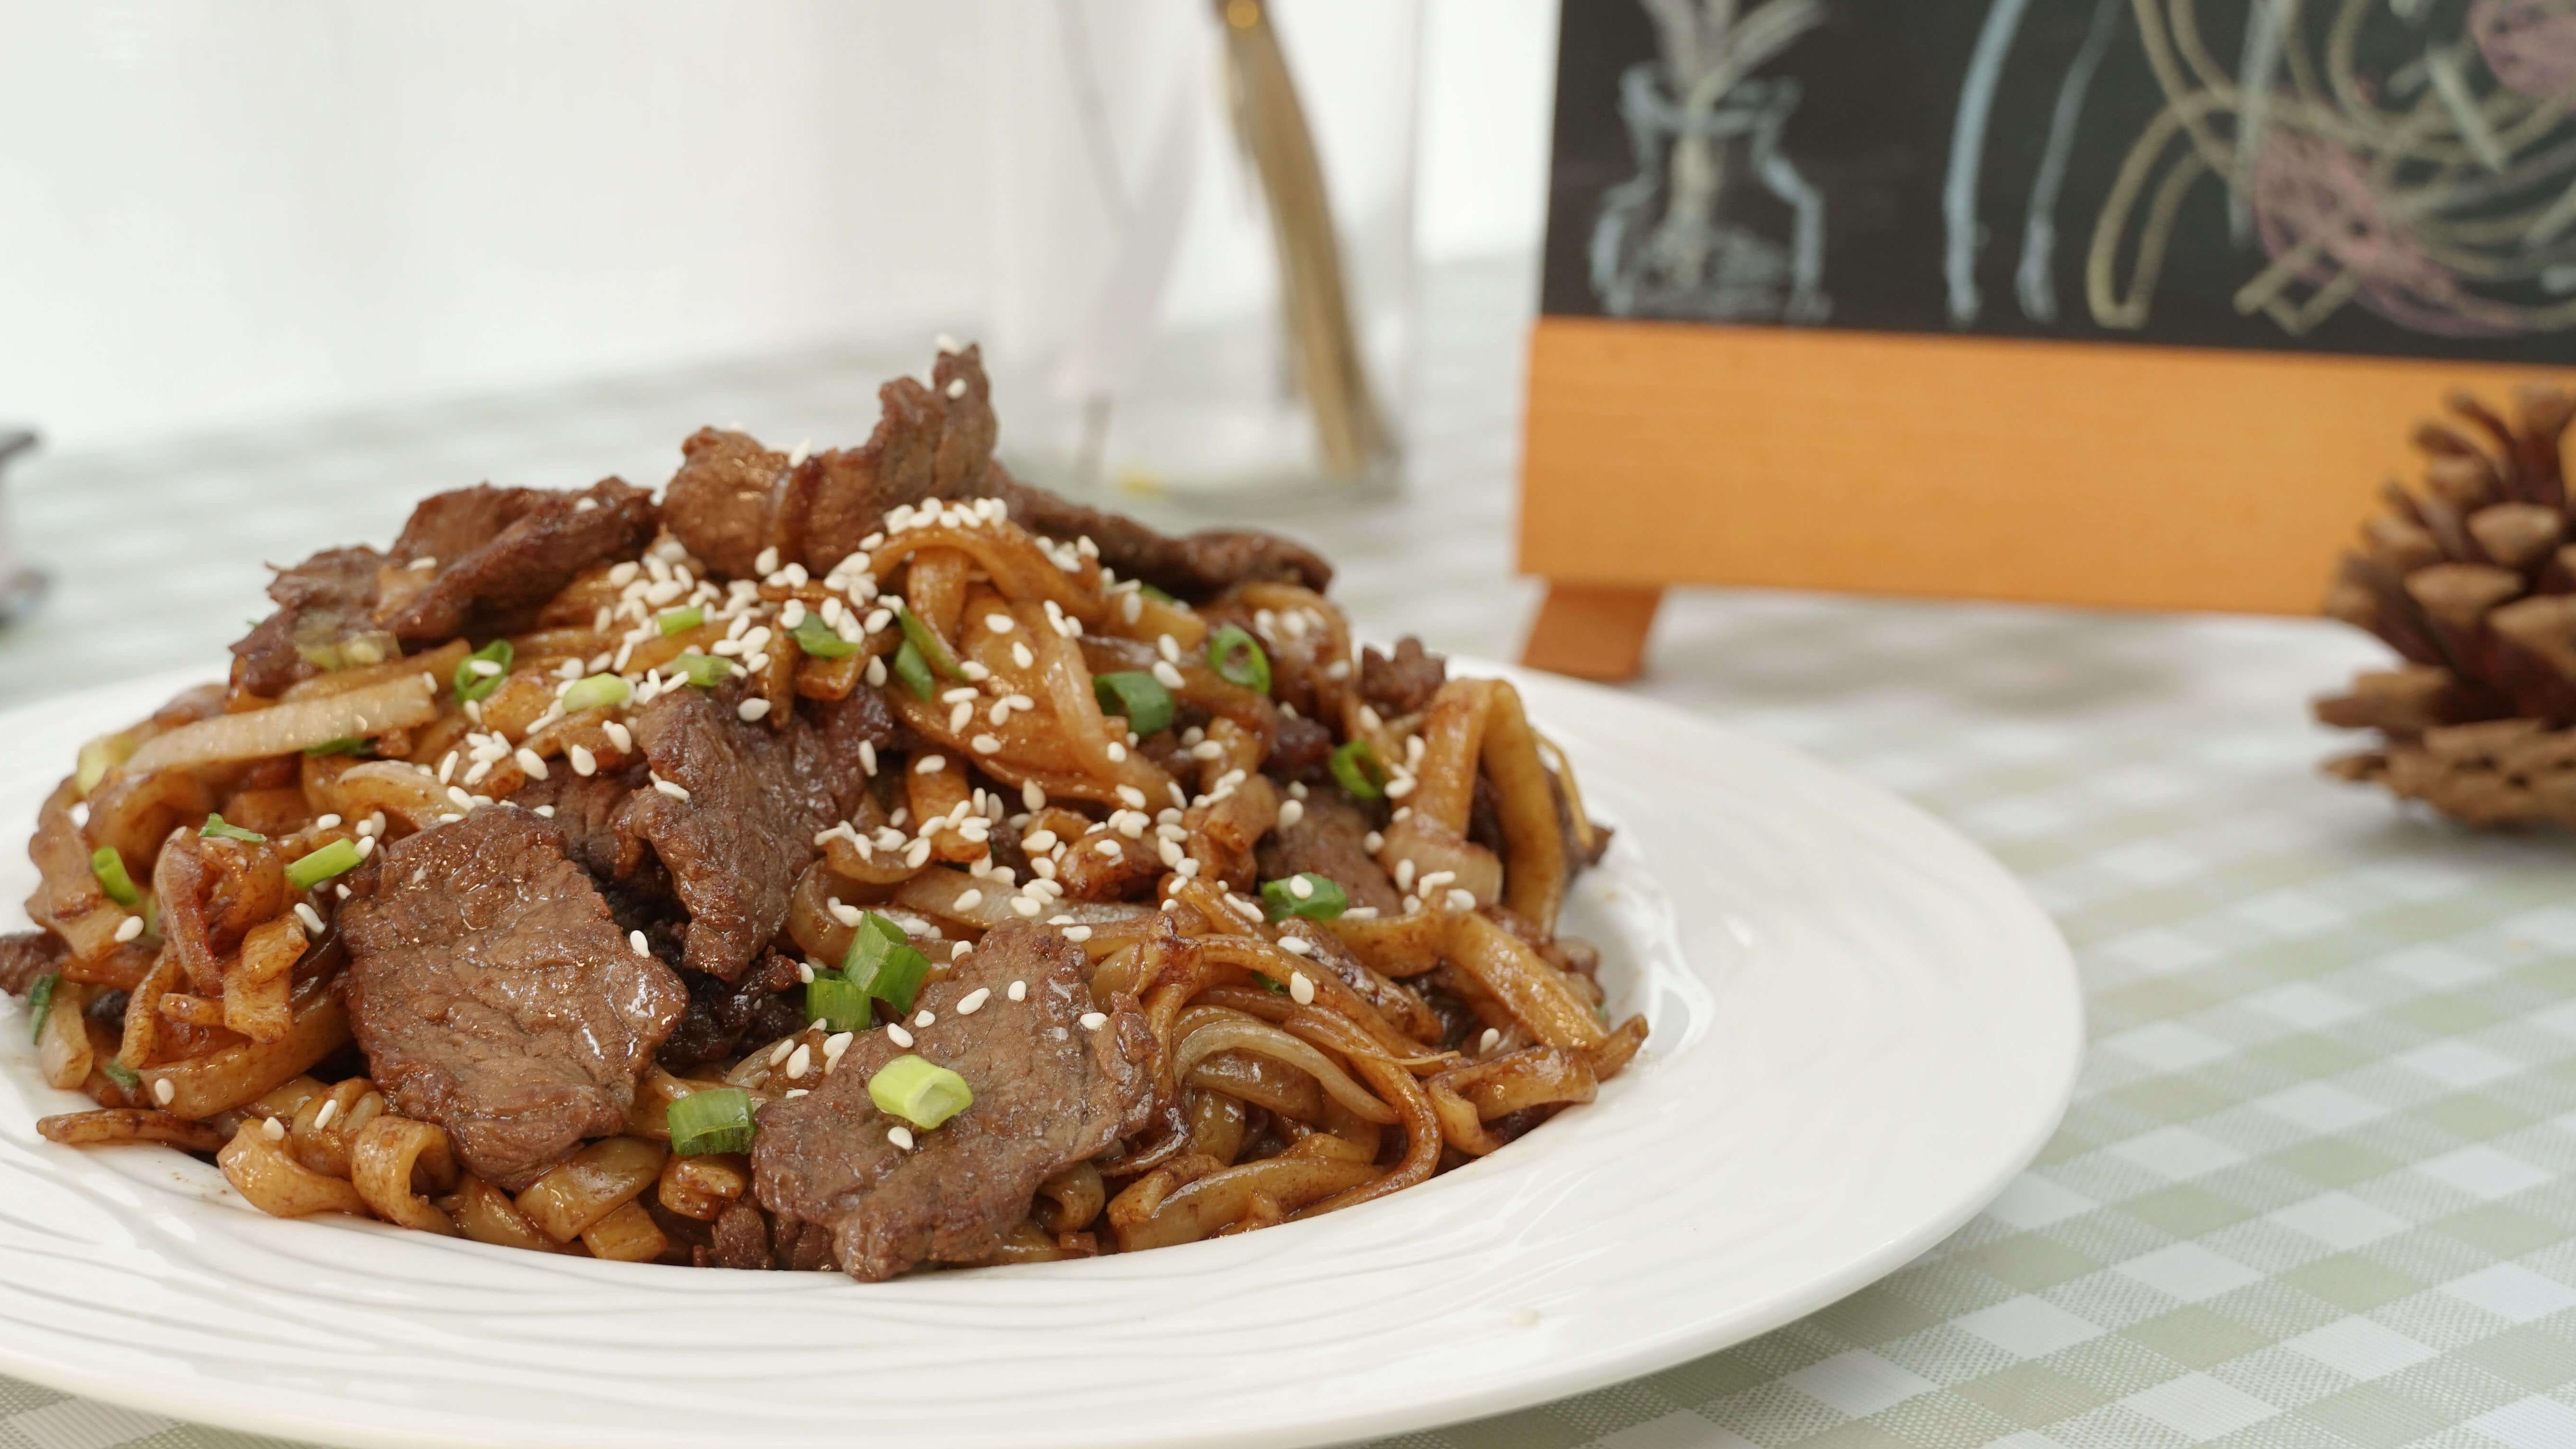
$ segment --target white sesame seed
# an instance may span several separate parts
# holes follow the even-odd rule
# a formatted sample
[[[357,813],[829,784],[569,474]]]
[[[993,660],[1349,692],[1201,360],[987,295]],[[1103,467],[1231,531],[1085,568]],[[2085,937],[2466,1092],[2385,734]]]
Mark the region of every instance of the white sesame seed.
[[[314,1129],[318,1131],[327,1129],[330,1122],[337,1116],[340,1104],[336,1098],[326,1098],[316,1113],[314,1121]]]
[[[917,1028],[925,1029],[934,1024],[936,1020],[935,1013],[925,1008],[917,1012],[913,1019],[912,1025]]]
[[[631,951],[640,956],[650,956],[649,942],[643,930],[637,929],[629,931],[628,940]]]
[[[497,661],[485,659],[473,659],[466,662],[470,672],[478,676],[486,678],[499,676],[504,672],[503,667]]]
[[[971,953],[973,943],[963,940],[952,943],[950,957],[952,962],[962,960]]]
[[[1292,971],[1289,982],[1289,993],[1292,1000],[1299,1005],[1308,1005],[1313,1002],[1315,995],[1314,982],[1301,971]]]
[[[651,774],[652,788],[659,793],[675,800],[684,802],[690,799],[690,792],[678,783],[661,778],[656,774]]]
[[[965,395],[968,388],[964,378],[958,378],[951,381],[945,389],[946,396],[951,399],[962,399]]]
[[[1116,787],[1114,793],[1119,800],[1131,808],[1140,809],[1145,807],[1147,800],[1142,790],[1130,785],[1122,785]]]
[[[1383,849],[1384,839],[1382,832],[1371,830],[1363,838],[1364,849],[1373,856]]]
[[[827,1062],[837,1059],[854,1042],[855,1032],[844,1031],[828,1035],[823,1044],[823,1052]]]
[[[915,1149],[915,1140],[910,1130],[901,1124],[888,1129],[887,1140],[899,1149],[908,1152]]]
[[[1096,845],[1097,852],[1112,860],[1123,859],[1123,846],[1115,839],[1100,839]]]
[[[982,1007],[991,995],[989,989],[979,987],[960,1000],[955,1008],[959,1015],[971,1015]]]
[[[807,1045],[799,1044],[792,1051],[786,1064],[786,1075],[791,1080],[801,1079],[811,1067],[811,1052]]]
[[[1448,892],[1447,901],[1451,910],[1462,912],[1473,911],[1476,907],[1476,898],[1472,892],[1463,888],[1453,888]]]
[[[589,777],[595,774],[597,766],[595,754],[585,746],[574,744],[567,749],[567,758],[576,776]]]
[[[311,935],[320,935],[325,931],[324,920],[311,904],[299,901],[295,904],[294,911],[299,921]]]
[[[898,1046],[908,1048],[915,1044],[913,1036],[899,1023],[889,1023],[885,1029],[888,1037]]]
[[[1184,688],[1186,681],[1178,669],[1168,661],[1157,661],[1152,670],[1153,677],[1168,688],[1176,690]]]
[[[1073,925],[1065,928],[1063,933],[1067,939],[1076,943],[1088,942],[1093,933],[1093,928],[1086,925]]]
[[[785,1059],[788,1054],[795,1049],[797,1042],[791,1037],[782,1039],[773,1046],[768,1058],[768,1065],[775,1067]]]
[[[359,859],[363,861],[370,857],[376,845],[376,838],[372,836],[361,836],[356,840],[355,848]],[[541,806],[540,812],[551,816],[552,806]]]
[[[1096,1030],[1105,1025],[1108,1019],[1106,1014],[1098,1011],[1083,1013],[1079,1018],[1080,1025],[1089,1030]]]
[[[131,942],[141,936],[144,926],[142,917],[138,915],[129,915],[119,924],[114,933],[114,940],[119,943]]]
[[[614,720],[603,722],[603,729],[611,741],[621,753],[632,751],[632,734],[624,723]]]
[[[737,707],[737,716],[745,722],[755,722],[765,717],[770,709],[770,701],[764,697],[750,696],[742,700]]]
[[[1039,901],[1032,896],[1023,894],[1012,898],[1010,905],[1014,912],[1024,918],[1034,918],[1039,912],[1041,908]]]
[[[935,754],[922,756],[914,765],[914,774],[926,774],[935,773],[945,768],[946,762],[943,756]]]
[[[1278,811],[1277,823],[1280,828],[1294,827],[1302,820],[1304,809],[1303,803],[1295,798],[1282,803]]]
[[[779,566],[779,553],[775,546],[763,547],[755,559],[755,572],[764,575],[776,572]]]
[[[153,1100],[165,1108],[175,1100],[176,1091],[174,1083],[165,1077],[153,1081],[151,1091]]]
[[[810,962],[803,962],[798,964],[797,969],[800,982],[809,985],[816,979],[816,973],[815,966]]]
[[[541,781],[548,778],[549,769],[544,760],[531,749],[523,746],[515,750],[512,757],[524,773],[532,779]]]
[[[1311,943],[1302,938],[1294,936],[1284,936],[1278,942],[1279,946],[1287,952],[1303,957],[1311,957],[1315,951]]]
[[[1496,1028],[1489,1027],[1481,1034],[1477,1049],[1480,1054],[1491,1051],[1501,1038],[1501,1032]]]
[[[1287,885],[1290,893],[1302,900],[1312,898],[1314,894],[1314,886],[1308,875],[1302,874],[1289,878]]]
[[[263,1121],[262,1132],[271,1141],[283,1140],[286,1134],[285,1128],[281,1121],[273,1116]]]
[[[1023,785],[1022,795],[1023,805],[1032,812],[1045,808],[1047,801],[1046,792],[1034,781],[1029,781]]]

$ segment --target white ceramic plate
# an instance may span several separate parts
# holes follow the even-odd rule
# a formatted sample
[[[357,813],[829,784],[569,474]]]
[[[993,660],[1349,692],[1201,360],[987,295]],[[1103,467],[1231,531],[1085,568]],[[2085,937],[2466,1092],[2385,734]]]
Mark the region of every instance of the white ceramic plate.
[[[1620,828],[1608,863],[1585,879],[1569,926],[1604,945],[1615,1009],[1651,1017],[1648,1053],[1599,1095],[1495,1155],[1377,1204],[1272,1230],[1126,1257],[856,1283],[836,1274],[740,1273],[548,1258],[346,1220],[274,1221],[234,1198],[213,1169],[163,1148],[68,1149],[38,1139],[34,1118],[82,1103],[41,1085],[19,1016],[0,1028],[0,1369],[80,1394],[255,1432],[357,1445],[691,1446],[1293,1446],[1345,1441],[1504,1411],[1657,1369],[1781,1325],[1881,1277],[1959,1226],[2028,1161],[2060,1118],[2081,1053],[2080,1004],[2067,950],[2050,923],[1998,865],[1916,809],[1788,751],[1723,732],[1671,709],[1545,676],[1516,675],[1534,718],[1573,755],[1592,810]],[[0,900],[21,900],[33,880],[17,844],[83,738],[128,723],[189,680],[168,676],[0,715]]]

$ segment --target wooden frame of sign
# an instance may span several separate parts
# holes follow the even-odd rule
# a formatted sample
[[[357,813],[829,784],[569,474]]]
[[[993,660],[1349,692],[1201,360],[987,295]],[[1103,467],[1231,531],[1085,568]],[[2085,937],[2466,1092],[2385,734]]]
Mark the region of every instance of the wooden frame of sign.
[[[1717,52],[1668,28],[1703,11],[1690,0],[1567,0],[1563,10],[1542,314],[1531,336],[1518,562],[1550,585],[1524,656],[1533,666],[1607,680],[1635,674],[1661,590],[1672,585],[1745,585],[2121,607],[2309,613],[2382,482],[2406,464],[2408,433],[2455,387],[2495,395],[2576,360],[2576,226],[2566,228],[2567,265],[2544,276],[2526,226],[2495,267],[2432,265],[2431,219],[2373,213],[2358,170],[2287,102],[2257,121],[2189,89],[2166,18],[2196,14],[2190,45],[2300,70],[2324,41],[2311,17],[2268,39],[2243,33],[2264,8],[2189,0],[2027,6],[2012,0],[1815,1],[1804,28],[1701,111],[1678,103],[1676,72]],[[2472,97],[2498,114],[2524,115],[2534,79],[2526,32],[2418,33],[2470,24],[2447,11],[2417,24],[2372,12],[2346,60],[2393,97],[2427,42],[2468,45]],[[2540,116],[2479,167],[2479,186],[2576,137],[2576,120]],[[2480,211],[2438,254],[2472,255],[2511,228]],[[2373,155],[2419,194],[2452,173]],[[1741,30],[1765,3],[1707,4]],[[2212,128],[2208,147],[2169,117],[2187,112]],[[1691,216],[1684,172],[1712,182]]]

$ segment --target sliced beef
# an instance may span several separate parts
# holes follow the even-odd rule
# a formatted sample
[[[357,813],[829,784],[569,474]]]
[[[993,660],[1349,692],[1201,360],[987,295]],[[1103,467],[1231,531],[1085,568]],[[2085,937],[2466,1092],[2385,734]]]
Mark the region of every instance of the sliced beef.
[[[244,690],[270,697],[319,670],[303,653],[332,647],[359,634],[380,629],[372,610],[384,556],[370,547],[324,550],[291,568],[278,571],[266,592],[279,607],[230,648],[236,657],[235,676]]]
[[[252,693],[272,696],[318,671],[313,657],[364,634],[390,633],[403,646],[441,643],[462,633],[482,637],[521,631],[532,623],[537,610],[585,567],[638,553],[657,529],[659,514],[649,494],[612,478],[579,493],[482,485],[435,495],[417,506],[390,555],[365,547],[328,550],[280,572],[267,591],[279,608],[233,646],[236,682]]]
[[[435,496],[419,506],[396,544],[393,559],[409,573],[428,573],[428,584],[397,605],[385,599],[384,625],[407,645],[434,643],[463,635],[479,639],[523,630],[533,622],[536,612],[579,573],[597,563],[637,555],[658,528],[659,514],[650,494],[611,477],[579,493],[483,486]],[[434,569],[408,567],[425,558],[437,561]]]
[[[1330,728],[1302,714],[1289,714],[1282,710],[1263,766],[1264,772],[1288,780],[1314,780],[1322,778],[1327,768],[1334,741]]]
[[[25,995],[39,978],[60,968],[69,957],[68,943],[51,931],[38,929],[0,935],[0,991],[12,995]]]
[[[1331,567],[1311,551],[1269,534],[1224,529],[1171,538],[1120,515],[1093,509],[1016,481],[992,457],[999,430],[978,348],[940,354],[927,384],[913,377],[896,378],[880,388],[880,418],[868,441],[859,448],[821,452],[796,465],[743,434],[703,430],[683,445],[683,464],[666,491],[666,517],[674,534],[720,575],[739,577],[752,573],[759,552],[772,547],[818,574],[827,572],[881,528],[887,510],[932,499],[999,498],[1023,526],[1060,539],[1091,537],[1109,568],[1187,598],[1203,598],[1245,580],[1286,580],[1322,590],[1330,581]]]
[[[1363,650],[1360,693],[1383,714],[1391,716],[1410,714],[1425,708],[1446,679],[1444,659],[1424,649],[1417,637],[1406,636],[1397,643],[1391,657],[1371,647]]]
[[[793,883],[817,854],[814,835],[851,815],[868,783],[858,759],[862,740],[882,749],[894,740],[891,715],[874,691],[862,688],[845,701],[813,704],[782,729],[741,721],[728,701],[684,687],[657,697],[632,722],[633,737],[653,772],[688,792],[685,801],[653,788],[633,793],[619,818],[619,876],[632,876],[648,847],[670,875],[673,890],[689,916],[682,964],[730,982],[736,979],[783,927]]]
[[[645,770],[639,767],[615,773],[582,777],[565,770],[552,771],[545,780],[530,781],[509,798],[513,804],[532,811],[549,810],[552,822],[564,837],[569,855],[595,877],[607,879],[615,873],[619,857],[618,818],[632,794],[649,787]]]
[[[698,1265],[750,1270],[768,1269],[771,1265],[768,1220],[755,1205],[738,1202],[727,1208],[714,1224],[710,1247]]]
[[[589,876],[567,856],[564,838],[551,824],[523,809],[489,808],[386,847],[360,873],[338,920],[351,959],[344,979],[350,1021],[374,1080],[402,1114],[441,1125],[469,1170],[512,1191],[520,1190],[591,1137],[615,1133],[625,1120],[638,1076],[682,1013],[686,992],[671,969],[630,949]]]
[[[795,988],[802,984],[795,962],[773,951],[762,967],[746,972],[743,980],[729,984],[714,976],[692,973],[686,978],[690,998],[685,1013],[657,1054],[660,1065],[674,1073],[684,1073],[701,1065],[733,1056],[746,1039],[756,1043],[783,1037],[804,1025]]]
[[[952,975],[924,987],[918,1004],[936,1017],[908,1050],[961,1074],[974,1094],[974,1104],[935,1130],[916,1131],[917,1146],[908,1153],[886,1139],[893,1120],[878,1113],[866,1090],[869,1077],[905,1050],[880,1030],[862,1037],[807,1096],[778,1101],[761,1110],[752,1154],[754,1197],[777,1218],[782,1240],[796,1223],[829,1226],[837,1262],[856,1278],[879,1281],[925,1261],[974,1262],[996,1252],[1005,1234],[1026,1216],[1039,1183],[1144,1126],[1151,1104],[1152,1031],[1133,998],[1122,994],[1094,1007],[1084,953],[1053,929],[1016,922],[990,932]],[[981,1010],[961,1016],[953,1003],[978,988],[990,992]],[[1080,1017],[1098,1008],[1108,1017],[1096,1030],[1082,1027]],[[1025,1001],[1008,999],[1012,981],[1027,983]]]
[[[1258,872],[1263,880],[1275,880],[1309,872],[1322,875],[1341,886],[1353,906],[1374,906],[1384,915],[1400,914],[1404,900],[1367,848],[1364,839],[1372,827],[1367,816],[1337,793],[1311,792],[1296,824],[1278,827],[1261,842],[1257,851]]]

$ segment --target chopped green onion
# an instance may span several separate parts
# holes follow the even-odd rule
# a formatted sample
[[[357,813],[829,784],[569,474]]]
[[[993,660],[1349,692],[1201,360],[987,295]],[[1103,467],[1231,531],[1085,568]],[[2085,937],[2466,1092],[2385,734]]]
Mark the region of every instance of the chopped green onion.
[[[930,669],[919,651],[908,638],[895,653],[892,671],[904,686],[919,699],[926,702],[931,698],[935,685]]]
[[[1293,915],[1321,921],[1337,918],[1347,910],[1349,902],[1345,892],[1335,881],[1318,873],[1308,872],[1292,877],[1266,882],[1260,887],[1268,917],[1275,923]]]
[[[924,1129],[933,1129],[973,1104],[973,1095],[965,1079],[956,1072],[909,1053],[893,1059],[868,1079],[868,1094],[880,1110]]]
[[[514,648],[507,639],[493,641],[460,661],[452,676],[453,693],[459,704],[481,700],[496,692],[514,660]],[[488,672],[474,668],[478,662],[499,666]]]
[[[842,969],[849,981],[867,995],[888,1003],[898,1015],[908,1013],[930,966],[926,958],[909,944],[908,936],[892,920],[873,912],[864,914],[846,952]]]
[[[313,757],[361,754],[369,748],[370,742],[368,738],[352,736],[332,740],[306,747],[303,752],[306,756]]]
[[[1227,624],[1215,631],[1206,646],[1206,656],[1215,672],[1230,683],[1265,695],[1269,690],[1271,681],[1269,661],[1261,645],[1250,633],[1235,625]]]
[[[118,904],[132,907],[141,903],[141,893],[131,879],[120,854],[114,846],[100,846],[91,855],[92,871],[103,893]]]
[[[694,686],[703,689],[711,689],[729,677],[736,670],[733,661],[723,656],[712,656],[692,650],[682,654],[672,661],[670,667]]]
[[[1180,602],[1175,596],[1149,583],[1140,582],[1137,587],[1144,596],[1165,604],[1176,605]]]
[[[124,763],[139,746],[129,733],[120,732],[100,736],[85,742],[78,751],[75,780],[78,793],[83,798],[98,785],[108,771]]]
[[[755,1132],[750,1095],[740,1087],[721,1087],[697,1091],[671,1101],[665,1111],[672,1152],[683,1155],[745,1152],[751,1147]]]
[[[802,653],[815,658],[834,659],[845,657],[855,652],[859,646],[856,642],[843,638],[815,612],[809,610],[790,633]]]
[[[705,611],[703,606],[694,605],[660,612],[655,618],[661,635],[668,636],[697,628],[705,624]]]
[[[255,843],[265,842],[268,838],[263,834],[227,823],[219,813],[210,813],[199,832],[200,838],[218,838]]]
[[[1169,727],[1175,716],[1175,702],[1168,688],[1151,674],[1139,671],[1123,671],[1096,676],[1094,680],[1095,695],[1105,712],[1125,716],[1130,730],[1141,736],[1152,735]]]
[[[822,1020],[832,1032],[867,1030],[872,1023],[872,997],[842,972],[825,970],[817,972],[813,981],[806,986],[804,1016],[809,1020]]]
[[[1334,778],[1348,794],[1359,799],[1376,799],[1382,796],[1386,775],[1369,742],[1363,739],[1354,739],[1336,748],[1329,757],[1328,766]]]
[[[897,611],[898,622],[907,641],[915,647],[923,661],[939,674],[955,680],[964,680],[965,676],[949,648],[927,624],[906,608]]]
[[[1253,973],[1258,981],[1268,990],[1274,994],[1285,995],[1289,994],[1289,988],[1285,983],[1257,971]]]
[[[348,839],[337,839],[288,864],[285,873],[288,883],[298,891],[308,890],[321,883],[356,867],[362,859],[357,847]]]
[[[100,1070],[121,1088],[130,1092],[140,1088],[141,1080],[139,1073],[112,1057],[100,1061]]]
[[[559,702],[566,714],[623,704],[633,696],[632,686],[620,675],[609,673],[591,674],[575,682],[564,691]]]
[[[28,1007],[31,1019],[31,1041],[41,1041],[43,1029],[51,1009],[52,1000],[61,972],[57,970],[41,977],[31,986],[28,996]]]

